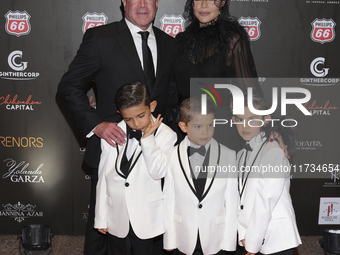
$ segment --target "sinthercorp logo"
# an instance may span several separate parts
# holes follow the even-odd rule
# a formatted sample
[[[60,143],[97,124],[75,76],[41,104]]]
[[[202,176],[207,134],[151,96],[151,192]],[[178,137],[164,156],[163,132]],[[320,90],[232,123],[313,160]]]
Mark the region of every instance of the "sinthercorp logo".
[[[12,52],[11,52],[8,57],[8,63],[9,67],[14,71],[0,71],[0,78],[4,79],[15,80],[32,80],[37,78],[40,74],[37,72],[28,72],[24,71],[26,70],[28,66],[28,62],[24,61],[23,54],[24,53],[20,50],[16,50]]]

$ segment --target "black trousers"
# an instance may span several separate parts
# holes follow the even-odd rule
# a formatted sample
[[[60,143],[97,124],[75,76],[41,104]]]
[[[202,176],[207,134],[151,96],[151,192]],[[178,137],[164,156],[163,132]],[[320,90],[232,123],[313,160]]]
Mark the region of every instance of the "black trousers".
[[[91,185],[90,204],[88,219],[86,228],[85,237],[85,241],[84,254],[87,255],[106,255],[107,253],[107,235],[102,234],[98,232],[98,230],[94,228],[95,207],[96,195],[96,187],[98,180],[98,169],[93,169]]]
[[[260,253],[255,254],[258,255],[293,255],[293,249],[289,249],[287,250],[282,251],[275,253],[267,254],[263,254],[259,252]]]
[[[130,226],[129,231],[127,236],[124,238],[120,238],[115,236],[108,233],[108,255],[125,255],[129,254],[136,255],[153,255],[154,243],[154,238],[148,239],[142,239],[138,238],[134,232],[130,224]]]

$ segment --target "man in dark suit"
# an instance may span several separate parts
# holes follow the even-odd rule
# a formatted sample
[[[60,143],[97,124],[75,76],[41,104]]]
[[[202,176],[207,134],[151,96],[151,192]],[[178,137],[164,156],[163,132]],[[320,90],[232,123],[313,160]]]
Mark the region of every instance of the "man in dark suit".
[[[157,9],[159,0],[122,0],[124,7],[125,18],[120,21],[87,30],[77,53],[68,70],[61,79],[58,88],[58,95],[65,104],[81,133],[88,138],[84,160],[93,170],[93,175],[88,223],[85,238],[85,254],[106,254],[106,247],[104,236],[100,234],[93,228],[95,197],[95,188],[98,178],[97,170],[100,157],[100,138],[105,139],[111,146],[122,145],[125,141],[125,133],[116,125],[121,119],[117,112],[114,100],[116,92],[122,85],[134,81],[140,81],[147,86],[153,100],[157,100],[158,104],[154,114],[160,114],[166,118],[166,111],[169,106],[176,107],[177,102],[168,100],[174,90],[169,88],[176,54],[175,50],[174,39],[152,25]],[[148,31],[147,45],[150,49],[155,76],[155,81],[151,83],[145,72],[144,64],[145,54],[142,43],[141,31]],[[95,82],[97,91],[97,104],[96,109],[91,107],[86,93],[92,80]]]

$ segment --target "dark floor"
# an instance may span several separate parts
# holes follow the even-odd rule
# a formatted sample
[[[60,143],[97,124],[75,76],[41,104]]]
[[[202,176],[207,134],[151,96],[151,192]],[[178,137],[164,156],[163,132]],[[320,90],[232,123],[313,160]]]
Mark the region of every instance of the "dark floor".
[[[70,255],[83,254],[84,236],[54,236],[52,240],[52,250],[51,255]],[[296,249],[295,250],[294,255],[324,255],[323,251],[319,244],[320,237],[314,236],[310,236],[308,237],[301,237],[303,244]],[[20,254],[19,249],[19,241],[16,236],[12,235],[0,235],[0,255],[13,255]],[[28,252],[30,254],[43,255],[48,254],[50,250],[45,251]],[[22,249],[22,254],[24,254],[23,251]]]

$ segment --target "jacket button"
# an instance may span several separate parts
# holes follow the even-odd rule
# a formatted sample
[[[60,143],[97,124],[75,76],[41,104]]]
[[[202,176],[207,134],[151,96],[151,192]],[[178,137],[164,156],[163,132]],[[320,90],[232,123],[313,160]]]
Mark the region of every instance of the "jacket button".
[[[242,205],[241,204],[240,209],[243,210],[244,206]]]
[[[126,187],[129,187],[129,183],[127,181],[125,184]]]
[[[200,209],[204,206],[201,204],[199,204],[198,207]]]

